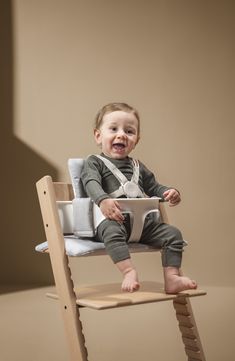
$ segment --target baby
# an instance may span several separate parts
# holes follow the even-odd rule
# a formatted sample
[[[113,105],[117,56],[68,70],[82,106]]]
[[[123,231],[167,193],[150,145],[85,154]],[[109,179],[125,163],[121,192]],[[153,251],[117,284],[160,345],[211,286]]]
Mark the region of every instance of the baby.
[[[96,117],[94,133],[95,141],[102,151],[100,156],[91,155],[86,159],[81,178],[87,195],[98,205],[106,219],[101,222],[97,229],[96,236],[97,240],[104,242],[106,250],[117,267],[123,275],[122,290],[132,292],[138,290],[140,286],[137,271],[131,259],[127,243],[131,229],[129,216],[122,214],[119,204],[114,198],[125,197],[160,197],[171,206],[177,205],[181,200],[180,194],[176,189],[159,184],[154,175],[143,163],[132,159],[129,155],[140,140],[140,119],[137,110],[125,103],[111,103],[104,106],[98,113]],[[140,243],[151,245],[161,250],[166,293],[177,293],[187,289],[195,289],[197,286],[196,282],[187,277],[181,275],[180,270],[183,248],[185,244],[180,231],[174,226],[157,221],[152,213],[146,217]],[[127,179],[124,185],[122,180]]]

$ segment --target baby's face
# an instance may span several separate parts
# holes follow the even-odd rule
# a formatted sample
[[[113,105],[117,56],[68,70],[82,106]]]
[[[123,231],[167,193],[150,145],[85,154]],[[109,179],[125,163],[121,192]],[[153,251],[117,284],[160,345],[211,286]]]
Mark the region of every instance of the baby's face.
[[[102,123],[100,129],[96,129],[94,133],[96,142],[101,148],[103,153],[109,157],[116,159],[123,159],[128,156],[138,142],[139,138],[138,131],[138,121],[134,114],[132,113],[121,111],[113,111],[115,112],[108,113],[104,115]]]

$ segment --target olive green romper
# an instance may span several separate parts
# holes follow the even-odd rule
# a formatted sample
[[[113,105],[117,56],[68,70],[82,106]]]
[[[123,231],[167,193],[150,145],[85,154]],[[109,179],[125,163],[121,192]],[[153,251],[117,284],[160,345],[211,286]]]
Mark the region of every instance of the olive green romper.
[[[182,258],[183,247],[187,244],[183,239],[180,230],[173,226],[156,220],[152,213],[146,217],[142,234],[139,242],[150,245],[161,250],[163,267],[171,266],[174,267],[180,267]],[[86,159],[82,173],[81,178],[84,188],[88,196],[98,205],[103,199],[110,198],[110,193],[112,193],[120,187],[120,182],[107,167],[101,159],[93,154]],[[104,242],[107,253],[109,254],[114,263],[130,258],[130,255],[127,242],[130,235],[130,222],[129,217],[127,214],[122,225],[114,220],[106,219],[98,226],[96,234],[96,240]],[[163,199],[163,193],[172,188],[159,184],[155,178],[154,174],[141,162],[139,162],[139,180],[138,184],[141,191],[148,197],[159,197]],[[130,182],[133,172],[132,158],[128,157],[124,159],[113,159],[101,154],[115,165],[126,177]]]

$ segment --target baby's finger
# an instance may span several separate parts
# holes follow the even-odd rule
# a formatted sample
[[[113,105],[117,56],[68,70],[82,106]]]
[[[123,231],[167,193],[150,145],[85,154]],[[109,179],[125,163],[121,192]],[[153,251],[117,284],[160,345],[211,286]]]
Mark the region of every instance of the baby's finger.
[[[171,199],[173,192],[174,191],[169,190],[171,191],[168,191],[164,192],[163,196],[164,196],[165,201],[169,201]]]
[[[169,203],[169,206],[175,206],[180,203],[181,199],[178,197],[176,198],[172,198]]]
[[[120,212],[117,213],[118,221],[123,222],[125,218],[124,219],[124,215]]]
[[[116,209],[113,209],[112,215],[112,219],[117,221],[119,222],[123,222],[124,218],[123,214],[121,212],[118,208],[114,208]]]

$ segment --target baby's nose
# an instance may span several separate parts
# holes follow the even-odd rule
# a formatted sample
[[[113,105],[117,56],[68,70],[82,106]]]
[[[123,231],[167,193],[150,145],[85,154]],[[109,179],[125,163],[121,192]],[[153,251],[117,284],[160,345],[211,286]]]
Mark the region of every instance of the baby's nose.
[[[118,137],[122,137],[126,135],[124,131],[125,130],[119,130],[117,134]]]

